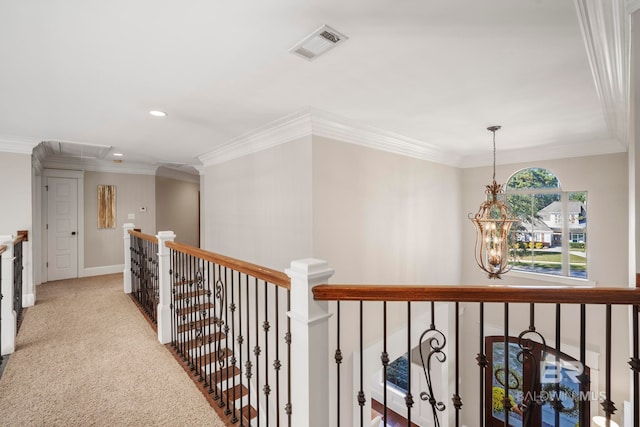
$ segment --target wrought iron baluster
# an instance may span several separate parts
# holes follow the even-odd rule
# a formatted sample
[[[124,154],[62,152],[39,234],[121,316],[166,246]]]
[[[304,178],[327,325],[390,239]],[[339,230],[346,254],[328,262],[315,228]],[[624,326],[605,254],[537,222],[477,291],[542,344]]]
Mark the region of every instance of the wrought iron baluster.
[[[264,320],[263,324],[264,336],[264,345],[265,349],[264,360],[265,382],[263,389],[265,397],[265,424],[269,427],[269,407],[270,409],[269,398],[271,390],[269,383],[269,373],[268,369],[269,357],[269,334],[270,326],[268,314],[268,286],[267,281],[264,281]]]
[[[230,399],[229,387],[230,377],[233,373],[233,366],[230,366],[227,359],[227,350],[229,347],[229,321],[228,290],[226,283],[227,267],[222,268],[218,265],[218,284],[216,287],[217,291],[220,295],[221,303],[221,308],[224,307],[224,323],[222,320],[223,314],[221,310],[218,322],[219,326],[217,332],[218,350],[216,358],[220,367],[226,367],[227,373],[225,380],[225,406],[226,404],[225,414],[229,416],[232,412],[231,407],[233,403]],[[222,350],[222,334],[224,334],[224,348]],[[224,277],[224,282],[220,279]]]
[[[242,334],[242,320],[243,316],[242,291],[242,277],[239,271],[238,273],[238,305],[239,309],[238,318],[239,323],[237,340],[239,347],[239,361],[238,365],[239,369],[239,377],[242,384],[243,368],[243,350],[244,338]],[[242,411],[242,405],[240,405],[240,426],[244,426],[244,417]]]
[[[459,360],[459,304],[457,301],[455,304],[455,348],[455,391],[454,395],[452,399],[453,405],[455,409],[455,425],[459,427],[460,423],[460,411],[463,405],[462,400],[459,393],[459,381],[460,377]]]
[[[235,316],[236,308],[235,291],[236,283],[233,278],[234,278],[233,271],[230,272],[231,280],[231,304],[229,308],[231,315],[231,332],[232,336],[231,343],[231,358],[229,363],[233,372],[237,366],[236,351],[236,344],[235,333],[236,329],[235,324]],[[235,424],[238,420],[237,415],[237,410],[235,402],[237,401],[236,388],[236,375],[233,375],[232,381],[233,391],[233,404],[231,422]],[[240,274],[238,271],[238,284],[240,280]],[[228,334],[227,339],[228,341]]]
[[[194,261],[194,266],[195,276],[194,274],[195,285],[194,294],[197,302],[196,311],[197,315],[195,316],[197,324],[196,340],[193,353],[198,379],[201,382],[205,381],[202,373],[203,367],[203,362],[202,357],[206,342],[206,326],[208,314],[208,307],[203,293],[204,289],[204,282],[203,265],[201,266],[199,258],[193,257]]]
[[[407,368],[407,393],[405,397],[405,402],[407,409],[407,423],[410,427],[411,423],[411,410],[414,403],[411,391],[411,372],[412,368],[411,363],[412,352],[411,343],[411,302],[407,302]],[[433,302],[432,304],[432,310],[433,308]]]
[[[612,342],[611,329],[612,311],[610,303],[606,307],[606,355],[605,376],[606,380],[605,389],[606,397],[601,404],[605,413],[607,424],[609,424],[611,417],[617,409],[614,403],[611,399],[611,340]]]
[[[556,304],[556,328],[555,335],[556,333],[555,344],[555,357],[556,367],[560,366],[561,340],[561,304]],[[552,404],[554,408],[555,412],[555,416],[554,420],[555,424],[555,427],[560,427],[560,415],[564,407],[560,398],[560,381],[556,381],[555,386],[555,395]]]
[[[510,373],[509,361],[509,304],[505,302],[504,307],[504,342],[504,361],[505,371],[504,392],[503,405],[505,417],[504,422],[504,427],[509,427],[509,414],[512,406],[511,401],[509,395],[509,371]]]
[[[199,308],[196,296],[195,301],[191,298],[187,298],[190,302],[191,306],[188,314],[191,327],[190,330],[190,339],[187,343],[187,354],[190,368],[196,376],[197,374],[194,358],[192,356],[192,351],[190,351],[193,344],[191,343],[196,343],[198,336],[198,326],[196,314]],[[188,265],[187,263],[189,282],[189,290],[187,295],[194,295],[194,291],[197,286],[195,286],[196,283],[194,267],[194,256],[188,255]]]
[[[358,403],[360,407],[360,426],[363,427],[364,423],[364,406],[366,402],[365,395],[363,389],[363,376],[364,378],[363,369],[363,301],[359,301],[359,389],[357,397]]]
[[[213,295],[212,287],[214,283],[211,272],[211,262],[207,261],[205,265],[205,278],[206,288],[205,293],[206,297],[206,301],[212,305],[213,314],[209,315],[207,329],[206,348],[204,360],[205,378],[206,378],[204,386],[208,387],[207,392],[210,394],[214,394],[214,402],[218,394],[217,384],[213,383],[212,373],[216,367],[215,363],[214,348],[215,347],[214,340],[215,336],[214,334],[217,316],[218,308],[217,300]]]
[[[387,426],[388,414],[388,406],[387,383],[388,365],[390,361],[387,349],[387,301],[383,301],[383,351],[381,355],[381,361],[383,369],[383,425]]]
[[[279,300],[279,287],[275,285],[274,289],[275,307],[276,312],[275,315],[275,327],[274,336],[276,337],[275,342],[275,358],[273,365],[275,371],[276,391],[275,395],[276,403],[275,408],[276,422],[276,426],[280,426],[280,376],[281,362],[279,356],[279,319],[280,315]]]
[[[530,317],[528,329],[520,333],[518,337],[518,345],[520,349],[517,357],[519,361],[523,366],[523,370],[525,365],[529,366],[529,372],[531,372],[531,387],[532,391],[536,392],[541,388],[540,379],[540,361],[534,349],[536,338],[542,346],[542,355],[546,354],[547,349],[546,340],[536,329],[535,322],[535,304],[530,303]],[[523,425],[528,427],[532,425],[534,414],[537,406],[542,406],[543,403],[538,395],[538,397],[533,394],[529,393],[525,398],[519,408],[523,414]]]
[[[484,423],[485,390],[484,388],[485,370],[488,365],[488,361],[485,353],[484,342],[484,303],[479,303],[479,351],[476,358],[479,368],[479,394],[480,398],[479,405],[479,420]]]
[[[187,273],[186,269],[187,263],[187,256],[185,253],[181,253],[181,293],[182,291],[180,316],[182,331],[180,339],[180,352],[183,362],[187,362],[186,350],[186,342],[189,336],[189,325],[187,320],[186,311],[188,305],[188,301],[185,297],[184,293],[188,292]]]
[[[254,293],[255,297],[254,306],[254,315],[256,338],[256,344],[253,351],[255,356],[256,387],[256,410],[259,410],[260,394],[260,360],[261,348],[259,344],[259,287],[258,278],[254,278]],[[260,417],[258,413],[257,420],[257,426],[260,427]]]
[[[586,305],[581,303],[580,308],[580,359],[583,369],[583,373],[579,376],[580,384],[579,389],[582,396],[586,395],[588,384],[589,386],[589,378],[586,372],[586,318]],[[584,399],[579,399],[579,426],[588,426],[589,422],[586,411],[586,403]]]
[[[247,351],[247,356],[245,366],[246,370],[245,375],[247,379],[247,390],[248,388],[247,398],[248,404],[246,405],[247,409],[247,421],[249,425],[251,424],[250,420],[251,396],[251,379],[253,375],[252,370],[252,364],[249,353],[251,348],[250,325],[250,283],[249,276],[245,275],[246,286],[245,291],[246,289],[245,297],[246,295],[246,308],[245,312],[246,316],[246,329]]]
[[[432,409],[432,414],[435,427],[440,427],[439,412],[446,410],[446,405],[435,397],[435,393],[433,388],[432,373],[433,364],[434,360],[443,363],[446,361],[446,355],[443,350],[446,346],[446,338],[444,334],[436,328],[435,321],[435,303],[430,301],[431,313],[431,322],[429,327],[421,334],[419,342],[419,352],[424,375],[427,386],[427,390],[420,393],[421,400],[429,403]],[[427,346],[429,347],[427,355],[423,354]],[[408,320],[409,330],[411,326],[410,316]],[[412,364],[409,359],[409,366]]]

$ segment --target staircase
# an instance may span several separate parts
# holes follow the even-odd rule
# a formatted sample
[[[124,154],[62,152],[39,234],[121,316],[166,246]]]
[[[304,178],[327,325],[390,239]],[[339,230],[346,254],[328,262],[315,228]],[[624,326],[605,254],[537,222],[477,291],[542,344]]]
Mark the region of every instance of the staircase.
[[[248,426],[258,416],[257,405],[257,392],[248,387],[246,373],[237,366],[240,358],[233,353],[233,347],[239,354],[241,341],[234,344],[234,335],[221,319],[225,316],[220,312],[220,301],[214,301],[215,297],[206,287],[201,279],[177,281],[174,285],[173,295],[174,341],[170,346],[178,359],[222,418],[226,423]],[[246,360],[245,353],[242,359]]]

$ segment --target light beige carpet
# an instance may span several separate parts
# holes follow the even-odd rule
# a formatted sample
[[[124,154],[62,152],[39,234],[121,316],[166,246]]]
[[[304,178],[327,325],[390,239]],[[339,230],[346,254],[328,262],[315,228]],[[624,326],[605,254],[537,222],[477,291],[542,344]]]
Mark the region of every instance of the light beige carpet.
[[[165,347],[158,342],[154,332],[129,297],[123,293],[122,275],[113,275],[53,282],[41,285],[37,289],[37,305],[28,309],[18,335],[16,351],[10,358],[0,383],[0,426],[223,426],[224,424],[188,376]]]

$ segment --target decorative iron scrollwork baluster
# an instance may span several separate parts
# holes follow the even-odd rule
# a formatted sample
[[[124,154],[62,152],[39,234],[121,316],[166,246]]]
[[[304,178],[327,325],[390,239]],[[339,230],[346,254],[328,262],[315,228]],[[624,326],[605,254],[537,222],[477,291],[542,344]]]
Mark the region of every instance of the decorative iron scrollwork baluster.
[[[531,388],[534,392],[540,389],[540,361],[536,356],[534,350],[535,342],[539,342],[542,347],[542,355],[546,354],[547,350],[546,340],[543,335],[536,330],[535,323],[535,304],[530,304],[530,323],[528,329],[520,333],[518,337],[518,345],[520,349],[517,355],[517,360],[523,365],[523,372],[531,372]],[[518,406],[523,415],[523,426],[531,426],[533,421],[533,416],[536,406],[542,406],[544,403],[540,398],[535,396],[535,393],[528,393],[525,397],[524,401]],[[529,369],[524,369],[528,363]]]
[[[447,358],[443,350],[446,346],[446,337],[435,325],[435,307],[433,301],[431,304],[431,323],[428,329],[421,334],[419,342],[419,352],[424,375],[427,385],[427,390],[420,393],[421,400],[428,402],[431,406],[435,426],[440,427],[439,412],[443,412],[446,408],[444,402],[438,400],[435,396],[432,379],[432,364],[434,360],[444,364]],[[428,351],[426,355],[424,351],[428,345]]]

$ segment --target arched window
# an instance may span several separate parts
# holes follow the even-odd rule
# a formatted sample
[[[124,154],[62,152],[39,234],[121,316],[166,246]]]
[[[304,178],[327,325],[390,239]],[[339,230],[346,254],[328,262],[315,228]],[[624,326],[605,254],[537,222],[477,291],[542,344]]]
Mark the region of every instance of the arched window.
[[[514,173],[507,182],[505,193],[513,214],[520,222],[512,228],[511,235],[512,250],[510,255],[514,270],[587,279],[587,191],[568,192],[563,190],[557,177],[551,171],[541,168],[527,168]]]

